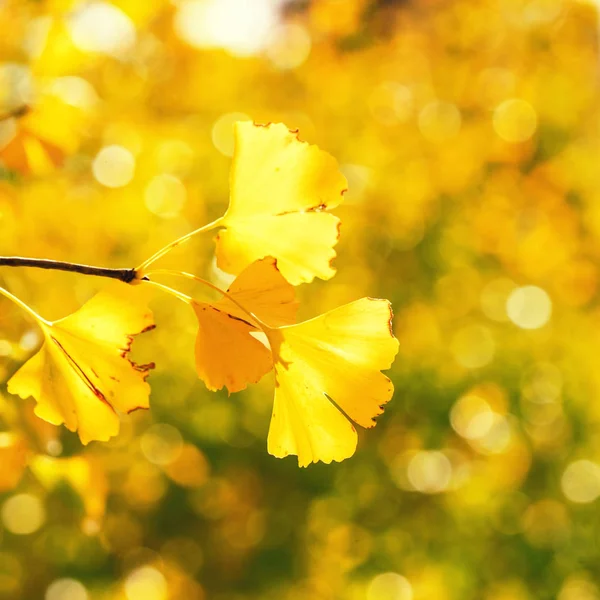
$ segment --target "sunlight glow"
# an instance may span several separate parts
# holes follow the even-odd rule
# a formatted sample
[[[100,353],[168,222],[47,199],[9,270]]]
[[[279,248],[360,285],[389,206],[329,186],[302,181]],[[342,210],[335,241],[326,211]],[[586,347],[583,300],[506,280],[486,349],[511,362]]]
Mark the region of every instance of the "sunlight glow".
[[[394,572],[387,572],[375,576],[370,583],[367,590],[367,600],[412,600],[413,596],[412,586],[406,578]]]
[[[67,578],[58,579],[51,583],[47,589],[45,596],[45,600],[88,600],[89,596],[85,587],[78,580]]]
[[[135,167],[135,159],[129,150],[121,146],[116,145],[113,145],[102,148],[93,161],[92,168],[93,174],[97,181],[103,185],[110,188],[118,188],[123,187],[129,183],[133,178]]]
[[[168,596],[168,592],[167,583],[162,573],[153,567],[145,566],[137,569],[130,573],[125,582],[125,591],[127,600],[166,600]]]
[[[2,522],[7,530],[16,535],[28,535],[33,533],[39,529],[44,523],[46,519],[46,515],[44,507],[41,501],[38,497],[31,494],[18,494],[11,497],[3,504],[1,512]]]
[[[526,286],[515,289],[507,299],[506,309],[508,317],[514,324],[523,329],[538,329],[542,327],[549,321],[552,311],[552,302],[545,290],[536,286]]]
[[[136,39],[136,33],[135,26],[126,14],[112,4],[104,2],[93,2],[85,5],[73,14],[68,24],[73,43],[81,50],[116,56],[123,54],[132,48]]]
[[[268,45],[270,35],[277,23],[278,2],[274,0],[188,0],[181,3],[175,16],[174,27],[179,36],[187,43],[197,48],[223,48],[238,56],[247,56],[259,53]]]
[[[600,466],[597,464],[588,460],[579,460],[571,463],[565,470],[561,479],[561,487],[564,494],[570,501],[577,503],[590,503],[600,497]]]

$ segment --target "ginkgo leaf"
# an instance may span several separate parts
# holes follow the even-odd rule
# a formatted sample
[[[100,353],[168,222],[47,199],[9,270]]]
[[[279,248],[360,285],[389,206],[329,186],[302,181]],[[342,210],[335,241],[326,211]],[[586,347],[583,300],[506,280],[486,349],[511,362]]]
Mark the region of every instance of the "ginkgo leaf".
[[[262,322],[272,327],[276,327],[295,323],[298,304],[293,286],[281,275],[278,262],[274,257],[266,257],[251,264],[233,281],[227,291],[229,296],[233,298],[248,311],[254,315]],[[225,296],[214,304],[216,308],[238,318],[248,320],[248,314]]]
[[[37,401],[35,412],[39,417],[55,425],[64,424],[70,431],[77,431],[83,444],[96,440],[105,441],[119,432],[119,413],[128,413],[140,408],[148,408],[150,387],[145,380],[154,364],[136,365],[127,358],[135,335],[153,328],[152,314],[147,307],[145,296],[139,288],[119,284],[112,289],[98,294],[72,315],[52,323],[40,323],[45,338],[43,346],[8,382],[8,391],[24,398],[31,396]]]
[[[297,455],[300,466],[306,466],[312,462],[340,461],[351,456],[356,449],[357,434],[352,421],[364,427],[372,427],[393,393],[393,383],[379,371],[389,369],[398,350],[398,343],[391,330],[391,307],[388,301],[363,298],[306,322],[267,331],[275,362],[276,391],[268,442],[268,452],[277,457]]]
[[[340,204],[348,184],[333,157],[316,147],[298,139],[296,132],[291,132],[283,124],[258,125],[248,122],[238,122],[235,127],[235,147],[230,179],[230,205],[221,223],[227,228],[218,233],[216,253],[219,267],[230,273],[238,274],[249,264],[266,256],[276,257],[281,274],[294,285],[311,281],[316,276],[327,280],[336,273],[331,263],[335,256],[334,246],[339,238],[339,219],[326,211]]]
[[[199,376],[210,390],[216,390],[226,386],[229,392],[236,392],[257,381],[273,367],[270,349],[257,338],[259,327],[256,321],[229,298],[225,297],[214,303],[192,302],[199,326],[196,344],[196,367]],[[236,279],[228,290],[228,295],[263,322],[273,326],[294,323],[297,306],[293,288],[278,271],[276,260],[269,257],[249,265]]]
[[[257,329],[250,323],[233,317],[209,304],[195,302],[192,306],[198,320],[198,332],[195,347],[195,359],[198,376],[202,379],[209,390],[214,391],[226,387],[230,393],[242,390],[250,383],[258,382],[272,367],[271,354],[267,347],[250,334]]]

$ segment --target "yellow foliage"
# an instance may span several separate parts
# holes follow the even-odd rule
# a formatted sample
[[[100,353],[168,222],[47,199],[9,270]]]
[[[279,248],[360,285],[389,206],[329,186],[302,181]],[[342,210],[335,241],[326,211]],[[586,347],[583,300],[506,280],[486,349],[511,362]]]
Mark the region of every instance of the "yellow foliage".
[[[0,14],[0,254],[71,261],[111,268],[141,266],[118,302],[102,305],[94,332],[81,320],[102,279],[58,271],[0,266],[0,287],[44,315],[39,327],[3,298],[0,303],[0,594],[12,600],[212,598],[354,600],[600,598],[598,526],[593,517],[600,493],[600,341],[600,154],[598,76],[598,3],[587,0],[303,0],[3,0]],[[177,298],[156,294],[151,306],[159,328],[128,349],[128,339],[150,324],[142,290],[161,286]],[[370,294],[391,299],[400,355],[385,376],[398,344],[387,331],[388,307],[384,301],[354,300]],[[149,386],[128,360],[159,365],[150,377],[152,411],[125,412],[148,402]],[[205,279],[177,281],[176,290],[161,284],[175,270]],[[308,471],[266,455],[265,437],[271,454],[295,454]],[[79,439],[106,439],[119,430],[117,438],[83,448]],[[161,272],[147,258],[160,247]],[[376,430],[362,431],[382,409]],[[81,522],[79,496],[87,517]]]
[[[55,425],[65,424],[70,431],[77,431],[83,444],[96,440],[105,441],[119,432],[119,414],[149,407],[149,387],[145,380],[153,365],[137,365],[127,359],[134,336],[153,327],[152,315],[146,306],[146,299],[140,290],[119,286],[110,291],[101,292],[72,315],[52,323],[44,321],[39,322],[44,336],[44,345],[8,382],[8,391],[25,399],[31,396],[37,400],[35,412],[40,417]]]
[[[230,393],[244,389],[248,383],[255,383],[272,368],[271,352],[255,335],[261,330],[252,315],[267,323],[275,325],[294,323],[297,307],[293,287],[280,275],[275,259],[267,258],[251,264],[237,277],[227,291],[227,296],[213,304],[192,302],[199,326],[195,349],[196,353],[196,368],[199,376],[211,391],[226,387]]]
[[[356,447],[357,435],[352,420],[364,427],[372,427],[393,393],[393,383],[380,370],[389,369],[398,350],[398,343],[391,330],[391,307],[387,301],[364,298],[297,325],[266,330],[275,361],[276,391],[268,442],[269,453],[279,457],[297,454],[299,466],[306,466],[312,462],[340,461],[353,455]]]
[[[258,125],[248,122],[242,122],[235,125],[236,142],[230,179],[231,183],[230,205],[221,223],[227,228],[218,235],[216,253],[219,266],[227,272],[237,274],[250,263],[267,256],[275,257],[282,275],[294,285],[311,281],[316,276],[326,280],[336,273],[331,264],[335,254],[333,246],[337,243],[339,220],[327,211],[338,206],[348,183],[338,170],[334,158],[317,148],[299,140],[296,132],[290,132],[283,124]]]

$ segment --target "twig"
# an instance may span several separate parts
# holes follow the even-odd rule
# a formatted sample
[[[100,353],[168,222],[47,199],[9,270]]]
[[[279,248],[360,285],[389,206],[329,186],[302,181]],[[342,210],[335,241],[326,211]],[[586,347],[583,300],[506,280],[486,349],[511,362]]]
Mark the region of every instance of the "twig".
[[[98,267],[47,259],[16,257],[0,257],[0,266],[21,267],[30,267],[54,270],[58,270],[109,278],[116,279],[125,283],[129,283],[136,278],[136,273],[135,269],[118,269]]]

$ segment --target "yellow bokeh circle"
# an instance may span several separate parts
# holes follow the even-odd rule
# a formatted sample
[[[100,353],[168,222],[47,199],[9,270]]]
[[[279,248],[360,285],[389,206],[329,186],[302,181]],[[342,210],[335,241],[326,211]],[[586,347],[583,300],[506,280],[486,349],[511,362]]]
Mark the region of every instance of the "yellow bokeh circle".
[[[493,115],[493,126],[497,135],[505,141],[512,143],[521,143],[530,139],[534,134],[537,128],[538,121],[535,109],[527,102],[521,99],[509,99],[497,106]]]

